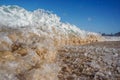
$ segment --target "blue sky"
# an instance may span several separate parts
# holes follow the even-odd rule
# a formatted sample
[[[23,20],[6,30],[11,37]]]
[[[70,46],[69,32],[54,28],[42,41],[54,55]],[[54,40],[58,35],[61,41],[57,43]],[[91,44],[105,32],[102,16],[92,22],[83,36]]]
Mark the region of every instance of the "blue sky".
[[[51,11],[61,17],[61,20],[64,22],[68,22],[77,26],[81,29],[87,30],[90,31],[98,32],[111,33],[119,32],[120,30],[120,0],[0,0],[0,5],[17,5],[22,7],[28,10],[32,11],[39,8]]]

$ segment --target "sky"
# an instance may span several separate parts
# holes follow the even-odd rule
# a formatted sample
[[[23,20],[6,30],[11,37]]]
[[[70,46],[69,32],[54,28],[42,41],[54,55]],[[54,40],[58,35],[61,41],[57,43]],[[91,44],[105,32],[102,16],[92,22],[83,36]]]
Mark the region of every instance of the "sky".
[[[64,22],[76,25],[78,27],[83,30],[91,31],[95,32],[108,33],[113,33],[120,32],[120,0],[0,0],[0,5],[17,5],[26,9],[27,10],[32,11],[38,9],[38,8],[48,10],[56,14],[61,17],[61,21]]]

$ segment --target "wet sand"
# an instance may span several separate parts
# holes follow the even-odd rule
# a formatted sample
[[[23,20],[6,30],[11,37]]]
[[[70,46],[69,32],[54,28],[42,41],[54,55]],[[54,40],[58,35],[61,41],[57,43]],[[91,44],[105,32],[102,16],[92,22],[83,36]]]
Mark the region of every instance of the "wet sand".
[[[62,48],[58,50],[58,55],[57,60],[59,63],[59,67],[60,65],[61,69],[59,72],[58,76],[59,80],[120,80],[120,41],[111,41],[109,42],[101,42],[93,43],[81,46],[68,46],[62,47]]]

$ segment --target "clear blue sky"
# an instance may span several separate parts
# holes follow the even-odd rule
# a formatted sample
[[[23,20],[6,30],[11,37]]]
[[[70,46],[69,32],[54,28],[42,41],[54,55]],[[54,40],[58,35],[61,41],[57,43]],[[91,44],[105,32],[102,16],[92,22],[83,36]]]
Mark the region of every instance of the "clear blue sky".
[[[0,5],[17,5],[22,7],[26,9],[31,11],[39,8],[51,11],[61,17],[62,21],[64,22],[68,22],[77,26],[81,28],[79,29],[82,29],[90,31],[99,32],[112,33],[119,32],[120,30],[120,0],[0,0]]]

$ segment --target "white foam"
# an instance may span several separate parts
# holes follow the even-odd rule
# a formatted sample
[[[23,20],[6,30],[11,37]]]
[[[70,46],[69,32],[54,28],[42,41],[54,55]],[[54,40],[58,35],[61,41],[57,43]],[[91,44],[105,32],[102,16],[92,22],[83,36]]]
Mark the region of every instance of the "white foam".
[[[23,8],[20,7],[15,5],[10,5],[6,6],[0,6],[0,25],[2,26],[14,28],[27,27],[32,27],[32,30],[34,26],[34,29],[35,27],[34,32],[38,33],[38,29],[37,31],[36,27],[41,29],[45,31],[43,32],[52,32],[53,27],[54,28],[56,29],[58,33],[63,34],[73,33],[78,35],[84,38],[85,37],[87,37],[85,36],[91,34],[95,35],[99,35],[97,33],[89,32],[82,30],[81,30],[77,27],[74,25],[68,24],[70,23],[65,23],[61,22],[60,17],[59,17],[55,14],[52,13],[48,11],[46,11],[42,9],[40,9],[32,11],[28,11]]]

